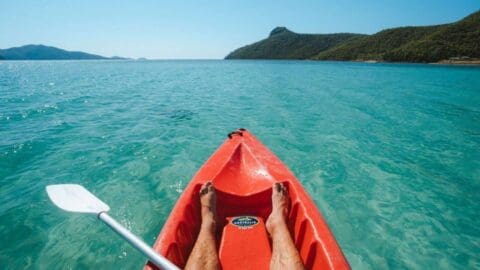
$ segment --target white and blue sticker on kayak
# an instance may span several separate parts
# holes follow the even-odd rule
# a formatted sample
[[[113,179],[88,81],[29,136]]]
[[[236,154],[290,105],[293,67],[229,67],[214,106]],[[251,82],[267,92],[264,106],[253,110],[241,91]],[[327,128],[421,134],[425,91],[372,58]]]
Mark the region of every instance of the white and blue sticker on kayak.
[[[257,217],[249,216],[240,216],[238,217],[234,217],[231,221],[232,224],[242,229],[246,229],[251,228],[259,223],[259,221]]]

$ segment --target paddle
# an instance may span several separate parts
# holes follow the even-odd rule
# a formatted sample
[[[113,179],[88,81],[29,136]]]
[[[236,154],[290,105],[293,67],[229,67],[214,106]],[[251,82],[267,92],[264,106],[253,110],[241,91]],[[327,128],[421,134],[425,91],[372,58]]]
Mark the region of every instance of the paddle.
[[[60,208],[70,212],[95,214],[100,219],[137,249],[148,257],[151,262],[162,269],[171,270],[179,270],[179,268],[162,256],[157,253],[149,246],[139,238],[132,233],[107,214],[110,209],[109,206],[96,197],[81,185],[73,184],[61,184],[59,185],[50,185],[46,187],[47,194],[53,203]]]

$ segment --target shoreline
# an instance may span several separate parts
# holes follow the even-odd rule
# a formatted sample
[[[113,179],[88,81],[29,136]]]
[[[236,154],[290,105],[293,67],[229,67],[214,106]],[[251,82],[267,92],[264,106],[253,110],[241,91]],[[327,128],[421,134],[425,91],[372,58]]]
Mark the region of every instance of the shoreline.
[[[480,59],[473,59],[471,60],[442,60],[438,62],[431,64],[439,64],[456,65],[471,65],[475,66],[476,65],[480,65]]]
[[[0,63],[11,62],[46,62],[50,61],[67,62],[88,62],[92,61],[105,62],[143,62],[166,61],[233,61],[253,61],[257,60],[262,61],[296,61],[319,62],[349,62],[356,63],[379,64],[412,64],[435,65],[469,66],[480,66],[480,59],[464,60],[443,60],[436,62],[394,62],[379,60],[333,60],[301,59],[261,59],[257,58],[253,59],[229,59],[218,59],[147,59],[143,60],[131,59],[30,59],[14,60],[0,59]]]
[[[241,58],[233,59],[235,58],[225,58],[221,60],[232,61],[230,60],[237,61],[250,61],[254,60],[267,61],[298,61],[321,62],[348,62],[357,63],[380,64],[406,64],[441,65],[455,65],[476,66],[480,66],[480,59],[466,60],[443,60],[436,62],[403,62],[401,61],[395,62],[379,60],[361,60],[357,59],[347,60],[333,60],[320,59],[322,60],[316,59],[269,59],[255,58],[251,59]]]

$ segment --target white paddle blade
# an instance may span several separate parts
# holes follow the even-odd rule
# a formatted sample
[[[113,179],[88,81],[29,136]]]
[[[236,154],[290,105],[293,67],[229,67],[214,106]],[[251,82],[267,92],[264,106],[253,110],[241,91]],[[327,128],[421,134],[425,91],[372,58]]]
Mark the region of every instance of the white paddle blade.
[[[109,206],[96,197],[81,185],[73,184],[60,184],[56,185],[50,185],[46,187],[47,194],[53,203],[60,208],[64,210],[72,212],[87,213],[91,213],[98,214],[101,212],[106,212],[110,210]]]

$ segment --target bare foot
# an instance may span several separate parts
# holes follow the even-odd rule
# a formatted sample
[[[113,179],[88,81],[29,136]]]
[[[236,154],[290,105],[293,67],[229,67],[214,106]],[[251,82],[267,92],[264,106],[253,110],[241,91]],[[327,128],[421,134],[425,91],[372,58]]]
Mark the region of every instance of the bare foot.
[[[201,218],[202,216],[202,226],[210,229],[215,230],[216,222],[216,195],[215,190],[211,182],[207,182],[203,184],[200,190]]]
[[[185,268],[189,270],[193,269],[212,270],[216,270],[220,269],[218,254],[216,247],[216,239],[215,235],[216,229],[216,195],[215,190],[211,182],[203,184],[199,193],[200,198],[201,216],[202,221],[199,233],[192,250],[188,258]]]
[[[266,228],[270,235],[273,235],[274,231],[279,227],[286,227],[286,220],[288,213],[288,205],[289,199],[288,192],[285,186],[281,183],[274,183],[272,190],[272,211],[266,222]]]
[[[268,218],[266,224],[267,231],[269,232],[272,240],[272,256],[269,269],[273,270],[282,269],[295,269],[300,270],[304,269],[303,262],[289,232],[286,222],[288,211],[289,196],[285,186],[280,183],[274,183],[272,191],[272,212]]]

